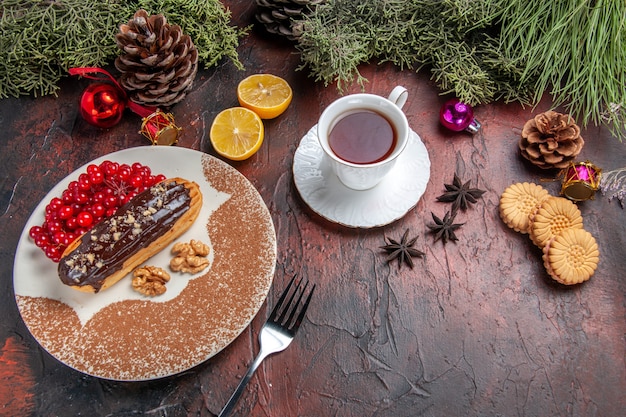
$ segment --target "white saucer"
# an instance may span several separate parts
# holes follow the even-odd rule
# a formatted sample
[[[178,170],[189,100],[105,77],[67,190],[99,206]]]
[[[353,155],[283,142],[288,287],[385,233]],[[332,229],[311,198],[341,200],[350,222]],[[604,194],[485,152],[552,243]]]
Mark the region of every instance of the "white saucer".
[[[378,185],[368,190],[362,191],[353,190],[343,185],[332,171],[331,167],[317,139],[317,127],[315,124],[302,139],[294,155],[293,169],[295,185],[305,203],[315,212],[326,219],[345,226],[357,228],[371,228],[385,225],[399,219],[415,206],[425,191],[430,175],[430,162],[427,150],[418,135],[412,130],[407,146],[390,172]]]

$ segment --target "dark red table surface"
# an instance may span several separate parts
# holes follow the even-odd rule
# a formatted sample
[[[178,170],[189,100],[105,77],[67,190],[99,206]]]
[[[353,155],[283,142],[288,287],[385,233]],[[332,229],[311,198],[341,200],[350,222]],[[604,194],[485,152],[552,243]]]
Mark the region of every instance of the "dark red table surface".
[[[559,194],[560,182],[540,182],[556,174],[536,169],[521,159],[515,149],[524,121],[551,107],[547,98],[535,108],[498,104],[476,107],[476,117],[484,124],[479,134],[451,133],[438,126],[438,109],[445,100],[424,74],[400,70],[388,65],[364,65],[365,91],[385,96],[398,83],[411,93],[405,109],[411,127],[420,135],[428,150],[432,166],[427,189],[420,202],[401,219],[381,228],[362,230],[346,228],[321,219],[303,203],[293,183],[292,162],[299,141],[315,122],[326,105],[340,96],[335,87],[313,82],[306,71],[295,71],[301,62],[292,45],[271,39],[256,30],[241,40],[238,52],[246,70],[239,71],[229,61],[199,73],[189,96],[172,110],[183,131],[179,145],[214,155],[207,133],[217,112],[236,104],[236,84],[250,73],[269,72],[285,78],[294,89],[294,100],[282,117],[266,122],[266,139],[259,152],[247,161],[230,164],[246,176],[259,191],[272,214],[278,241],[277,273],[268,300],[271,307],[292,273],[301,273],[317,284],[317,291],[299,335],[285,352],[269,357],[255,374],[236,410],[236,416],[619,416],[626,410],[626,279],[626,211],[603,195],[579,205],[587,228],[597,239],[601,253],[598,270],[588,283],[572,287],[559,286],[546,275],[540,252],[527,237],[507,228],[498,217],[500,193],[511,183],[527,181],[543,184],[552,194]],[[247,330],[217,356],[182,374],[150,382],[114,382],[83,375],[63,365],[40,348],[23,323],[14,299],[12,266],[19,235],[36,205],[58,181],[85,163],[107,153],[148,144],[139,133],[140,119],[128,113],[119,125],[104,131],[88,125],[79,115],[77,101],[88,81],[66,78],[57,97],[7,99],[0,101],[0,316],[0,416],[102,415],[207,416],[218,414],[258,350],[257,335],[269,312],[265,305]],[[455,172],[486,192],[478,204],[457,218],[466,224],[458,231],[459,242],[444,245],[427,232],[431,211],[442,216],[445,206],[435,201]],[[626,166],[626,147],[601,126],[582,130],[586,143],[579,158],[593,161],[606,171]],[[399,239],[407,227],[426,257],[415,261],[414,269],[387,264],[380,248],[388,237]],[[253,2],[232,1],[233,23],[242,26],[253,21]]]

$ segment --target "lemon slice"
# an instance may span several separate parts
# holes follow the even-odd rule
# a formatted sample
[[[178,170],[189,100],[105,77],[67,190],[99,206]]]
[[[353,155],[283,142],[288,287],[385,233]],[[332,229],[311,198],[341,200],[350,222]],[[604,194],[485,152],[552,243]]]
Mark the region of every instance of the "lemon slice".
[[[211,143],[218,154],[226,158],[233,160],[245,160],[257,152],[263,142],[264,136],[264,127],[261,118],[252,110],[242,107],[234,107],[222,111],[215,118],[211,126],[209,134]]]
[[[282,78],[269,74],[256,74],[248,77],[241,81],[237,88],[237,95],[240,105],[254,111],[263,119],[271,119],[277,117],[285,111],[291,102],[292,98],[292,90],[288,83]]]

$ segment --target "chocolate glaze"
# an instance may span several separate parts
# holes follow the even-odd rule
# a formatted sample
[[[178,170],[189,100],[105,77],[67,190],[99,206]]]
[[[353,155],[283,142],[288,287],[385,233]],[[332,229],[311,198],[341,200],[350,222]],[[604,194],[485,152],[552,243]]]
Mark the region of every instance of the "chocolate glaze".
[[[60,279],[64,284],[72,286],[92,286],[96,293],[100,290],[106,278],[117,271],[121,270],[124,263],[141,249],[148,246],[165,232],[173,227],[177,220],[190,208],[191,198],[188,189],[183,185],[172,181],[158,184],[139,194],[117,210],[114,215],[96,224],[91,230],[80,237],[80,244],[59,262],[58,271]]]

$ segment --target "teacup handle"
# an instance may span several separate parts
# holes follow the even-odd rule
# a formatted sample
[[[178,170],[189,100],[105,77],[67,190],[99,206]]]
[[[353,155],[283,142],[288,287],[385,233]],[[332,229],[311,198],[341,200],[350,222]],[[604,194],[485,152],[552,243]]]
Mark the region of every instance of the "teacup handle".
[[[408,91],[405,87],[401,86],[396,86],[391,92],[388,97],[388,100],[394,103],[398,108],[402,109],[407,100],[408,96]]]

